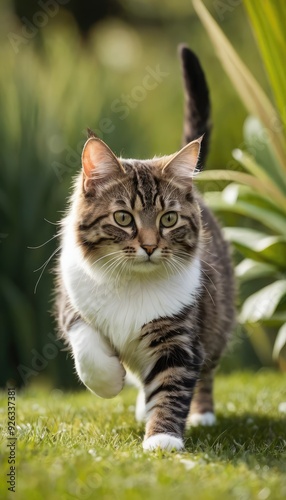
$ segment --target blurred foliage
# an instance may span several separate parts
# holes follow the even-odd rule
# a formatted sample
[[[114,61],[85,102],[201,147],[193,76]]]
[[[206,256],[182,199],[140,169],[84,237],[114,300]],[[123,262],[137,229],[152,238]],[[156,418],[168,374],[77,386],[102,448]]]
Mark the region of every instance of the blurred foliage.
[[[0,239],[0,303],[2,348],[0,352],[0,385],[5,385],[7,378],[13,378],[18,383],[29,382],[39,375],[49,377],[55,385],[68,386],[76,383],[71,363],[53,336],[55,327],[49,312],[52,308],[52,275],[49,271],[54,267],[58,242],[53,237],[57,232],[57,223],[62,216],[72,184],[72,176],[79,170],[81,149],[86,137],[85,127],[91,127],[119,154],[129,157],[149,157],[155,154],[168,154],[178,149],[181,143],[183,108],[183,100],[180,68],[176,53],[177,44],[187,42],[200,58],[205,69],[211,91],[214,125],[211,152],[207,164],[216,169],[223,167],[229,160],[232,149],[242,141],[242,127],[246,112],[221,69],[218,62],[189,1],[181,0],[177,2],[142,0],[136,3],[126,0],[120,2],[123,15],[118,19],[115,14],[101,18],[84,39],[66,3],[53,16],[41,11],[43,3],[21,3],[21,20],[15,16],[12,2],[3,0],[0,7],[0,109],[0,206],[1,216]],[[267,92],[268,87],[242,6],[238,6],[231,12],[217,12],[211,0],[206,3],[223,24],[225,32],[231,35]],[[147,89],[145,76],[151,74],[154,89]],[[243,360],[250,356],[248,351],[241,354]],[[249,363],[256,363],[252,356]]]
[[[30,20],[32,20],[36,12],[42,9],[45,5],[47,10],[56,11],[58,6],[64,6],[65,9],[72,14],[82,34],[85,35],[90,28],[97,22],[111,15],[115,17],[123,17],[126,13],[124,7],[124,1],[122,2],[118,0],[105,0],[100,2],[96,2],[96,6],[89,0],[24,0],[14,0],[14,10],[20,20],[24,17]]]
[[[246,326],[258,354],[264,363],[271,364],[271,352],[273,347],[273,357],[286,372],[286,153],[285,112],[286,79],[284,70],[286,45],[283,19],[286,19],[286,3],[265,1],[263,5],[256,0],[244,0],[261,49],[261,54],[271,85],[276,106],[271,103],[258,83],[247,69],[201,1],[193,0],[196,10],[214,44],[218,56],[249,112],[256,116],[247,118],[244,127],[244,145],[233,151],[233,156],[243,168],[244,172],[229,170],[205,172],[200,176],[202,181],[230,181],[227,187],[206,193],[206,198],[210,206],[217,212],[236,214],[231,227],[225,228],[225,232],[228,238],[235,246],[243,258],[236,267],[236,272],[241,284],[241,302],[240,322]]]

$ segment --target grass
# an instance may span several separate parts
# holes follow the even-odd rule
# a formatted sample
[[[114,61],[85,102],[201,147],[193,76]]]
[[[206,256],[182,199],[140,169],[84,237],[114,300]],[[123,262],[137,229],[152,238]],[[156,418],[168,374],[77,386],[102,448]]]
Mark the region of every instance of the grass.
[[[244,373],[218,376],[216,386],[218,424],[212,428],[196,428],[186,433],[186,450],[180,453],[154,452],[150,454],[143,453],[141,443],[145,428],[134,421],[134,404],[136,393],[133,388],[127,388],[115,400],[102,400],[87,392],[63,393],[59,391],[33,387],[17,394],[17,481],[15,498],[32,500],[43,499],[114,499],[119,500],[154,499],[227,499],[252,500],[281,499],[286,497],[286,435],[285,414],[279,412],[279,404],[286,401],[285,376],[269,371],[262,371],[256,374]],[[6,430],[7,394],[2,391],[0,400],[3,425],[2,432],[1,498],[9,498],[5,476],[8,458]]]

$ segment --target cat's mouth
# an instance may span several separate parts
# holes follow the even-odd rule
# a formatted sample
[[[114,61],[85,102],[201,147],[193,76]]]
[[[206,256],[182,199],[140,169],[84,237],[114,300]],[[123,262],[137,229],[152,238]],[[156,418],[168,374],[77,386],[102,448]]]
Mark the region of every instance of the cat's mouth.
[[[144,260],[136,260],[133,262],[137,265],[141,265],[150,266],[158,265],[160,262],[157,260],[153,260],[149,257]]]
[[[161,263],[159,259],[155,259],[149,256],[150,257],[145,256],[147,257],[143,259],[134,259],[133,264],[135,269],[141,272],[149,272],[159,267],[160,263]]]

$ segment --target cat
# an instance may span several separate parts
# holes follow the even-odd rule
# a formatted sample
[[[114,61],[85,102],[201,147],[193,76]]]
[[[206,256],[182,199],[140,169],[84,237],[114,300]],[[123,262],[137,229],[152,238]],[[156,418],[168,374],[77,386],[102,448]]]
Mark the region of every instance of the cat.
[[[186,101],[184,136],[184,147],[177,153],[148,160],[118,159],[108,146],[90,131],[82,155],[82,169],[77,178],[67,214],[61,224],[61,250],[57,270],[57,314],[60,332],[70,347],[78,376],[86,387],[102,398],[113,398],[122,390],[127,369],[136,375],[140,385],[136,411],[137,419],[147,421],[143,449],[181,450],[184,446],[183,435],[187,425],[211,425],[215,423],[213,396],[213,379],[215,369],[232,331],[235,319],[233,270],[229,250],[219,225],[193,185],[194,176],[205,160],[210,132],[210,106],[208,89],[204,74],[196,55],[184,45],[180,49],[184,76]]]

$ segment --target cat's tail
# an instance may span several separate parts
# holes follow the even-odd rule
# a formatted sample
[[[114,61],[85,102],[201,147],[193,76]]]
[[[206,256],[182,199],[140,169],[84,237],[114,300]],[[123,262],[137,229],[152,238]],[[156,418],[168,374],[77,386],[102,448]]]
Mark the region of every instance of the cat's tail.
[[[201,170],[207,155],[211,129],[210,116],[210,105],[209,92],[205,76],[198,59],[194,53],[186,45],[179,45],[179,52],[181,57],[184,83],[185,97],[185,113],[184,122],[183,145],[184,145],[201,136],[205,135],[201,145],[200,159],[198,169]]]

